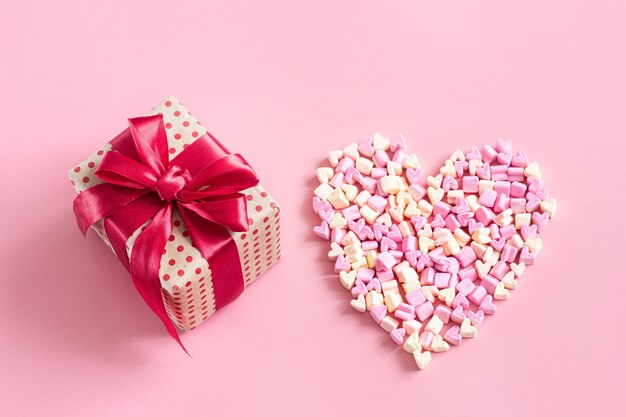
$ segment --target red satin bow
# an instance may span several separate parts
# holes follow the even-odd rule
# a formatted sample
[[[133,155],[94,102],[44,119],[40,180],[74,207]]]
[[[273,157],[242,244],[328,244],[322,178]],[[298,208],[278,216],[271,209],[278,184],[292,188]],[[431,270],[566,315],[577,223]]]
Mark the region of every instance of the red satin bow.
[[[105,154],[94,175],[105,182],[80,193],[74,201],[74,210],[80,230],[84,235],[92,224],[103,218],[106,233],[117,255],[130,272],[135,286],[147,304],[163,322],[169,333],[184,349],[175,327],[168,317],[162,298],[159,277],[160,260],[172,229],[172,208],[177,207],[195,246],[211,266],[216,310],[232,301],[243,291],[243,277],[237,247],[228,230],[239,232],[248,230],[248,223],[245,196],[238,192],[258,184],[257,176],[241,155],[231,154],[214,138],[208,134],[199,138],[170,162],[168,156],[168,146],[162,115],[129,119],[129,128],[111,142],[115,151]],[[152,219],[136,239],[129,261],[125,248],[126,242],[140,226]]]

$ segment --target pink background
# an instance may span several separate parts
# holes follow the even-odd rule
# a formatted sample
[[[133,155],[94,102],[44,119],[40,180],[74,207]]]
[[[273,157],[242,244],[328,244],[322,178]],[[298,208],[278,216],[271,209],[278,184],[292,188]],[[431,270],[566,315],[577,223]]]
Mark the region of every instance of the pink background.
[[[338,415],[350,416],[439,413],[443,416],[626,415],[623,399],[626,370],[624,325],[626,284],[623,267],[625,194],[622,180],[626,131],[626,8],[621,1],[409,1],[307,2],[279,1],[176,4],[170,1],[42,2],[0,2],[1,219],[0,413],[7,416]],[[390,136],[401,132],[429,171],[456,148],[508,138],[540,162],[552,193],[559,201],[559,212],[544,236],[544,250],[508,303],[483,325],[478,338],[435,358],[423,373],[369,318],[354,313],[325,256],[326,246],[309,232],[315,220],[309,206],[314,170],[329,150],[378,131]],[[255,283],[238,301],[183,338],[194,359],[184,355],[141,301],[123,267],[93,233],[83,240],[75,225],[70,205],[74,195],[65,172],[124,128],[125,118],[141,115],[169,94],[175,95],[232,150],[243,152],[283,207],[284,261]]]

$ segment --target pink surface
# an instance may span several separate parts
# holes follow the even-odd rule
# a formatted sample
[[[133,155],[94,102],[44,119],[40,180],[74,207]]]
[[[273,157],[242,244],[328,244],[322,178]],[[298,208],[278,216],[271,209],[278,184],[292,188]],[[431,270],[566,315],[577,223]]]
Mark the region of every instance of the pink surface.
[[[383,413],[501,416],[556,415],[624,415],[623,390],[626,372],[624,324],[626,283],[620,253],[624,248],[623,171],[626,95],[626,9],[621,2],[534,1],[508,6],[498,1],[463,2],[363,1],[351,4],[276,2],[175,5],[171,2],[108,2],[97,5],[61,1],[44,4],[0,3],[0,121],[2,129],[0,164],[4,233],[0,242],[2,287],[0,309],[0,402],[3,415],[117,416],[226,415],[373,415]],[[310,232],[315,218],[309,207],[314,169],[329,150],[378,131],[388,135],[403,133],[427,170],[434,169],[452,150],[507,137],[540,162],[552,194],[559,200],[559,213],[544,234],[543,252],[505,305],[483,325],[478,338],[435,358],[423,373],[369,318],[353,312],[325,254],[326,245]],[[170,93],[177,96],[230,150],[243,152],[282,206],[284,260],[256,283],[237,301],[182,338],[195,358],[186,357],[140,300],[122,266],[93,233],[85,241],[76,228],[71,210],[72,190],[65,172],[124,128],[126,117],[141,115]]]

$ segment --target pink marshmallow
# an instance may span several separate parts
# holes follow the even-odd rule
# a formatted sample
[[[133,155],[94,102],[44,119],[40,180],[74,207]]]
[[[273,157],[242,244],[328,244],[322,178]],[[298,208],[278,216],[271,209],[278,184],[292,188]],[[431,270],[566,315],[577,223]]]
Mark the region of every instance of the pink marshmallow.
[[[487,290],[482,285],[478,285],[467,298],[470,301],[476,305],[480,305],[481,302],[487,294]]]
[[[428,301],[427,301],[416,307],[416,314],[419,320],[423,322],[424,321],[431,316],[434,312],[434,307],[432,303]]]
[[[459,279],[463,280],[464,279],[469,279],[472,281],[476,280],[478,277],[476,269],[472,266],[468,266],[468,267],[461,269],[458,273]],[[473,249],[472,252],[474,252]]]
[[[461,344],[462,338],[459,326],[451,326],[445,333],[443,337],[445,341],[452,345],[457,346]]]
[[[498,261],[495,265],[490,271],[489,274],[498,279],[500,281],[509,270],[508,266],[507,266],[506,262],[502,261]]]
[[[420,274],[420,284],[423,286],[427,286],[432,285],[434,284],[435,274],[435,269],[431,267],[428,267],[423,270]]]
[[[376,262],[376,267],[378,271],[389,271],[396,263],[396,259],[391,253],[387,252],[383,252],[378,255]]]
[[[450,280],[451,274],[449,273],[436,273],[434,283],[436,287],[440,288],[444,288],[448,287],[448,284]]]
[[[429,331],[425,331],[420,335],[419,340],[419,342],[423,349],[430,350],[431,345],[434,337],[433,333]]]
[[[511,197],[520,198],[525,196],[526,191],[527,187],[525,183],[515,181],[511,184],[510,189],[510,195]]]
[[[495,304],[493,302],[493,297],[490,295],[486,295],[484,299],[482,301],[479,307],[484,313],[484,314],[488,315],[495,314],[497,308]]]
[[[368,199],[367,203],[371,208],[375,210],[379,213],[383,212],[388,203],[386,198],[384,198],[379,195],[374,195]]]
[[[477,193],[479,189],[479,177],[477,176],[466,176],[462,178],[463,191],[466,193]]]
[[[451,206],[449,204],[442,202],[438,202],[434,207],[433,211],[433,215],[439,215],[443,218],[444,218],[449,214],[451,210]]]
[[[498,194],[496,191],[486,188],[485,187],[480,194],[479,199],[479,203],[484,206],[489,207],[493,207]]]
[[[392,270],[387,270],[389,271],[377,271],[376,275],[380,282],[384,282],[389,281],[394,279],[394,275]]]
[[[497,156],[497,152],[489,145],[485,145],[481,148],[480,152],[482,156],[483,161],[490,163],[495,160]]]
[[[418,244],[418,240],[416,236],[412,235],[408,235],[407,237],[402,240],[402,251],[406,254],[407,252],[411,252],[417,250]]]
[[[444,324],[448,324],[450,320],[450,317],[452,313],[451,309],[445,305],[441,304],[440,304],[435,308],[434,315],[438,317],[442,320]]]
[[[387,175],[387,171],[385,168],[377,167],[372,168],[372,169],[370,174],[373,179],[377,180]]]
[[[455,286],[457,291],[465,296],[467,296],[474,290],[475,286],[475,285],[472,280],[466,278],[462,280]]]
[[[362,217],[359,211],[359,207],[356,205],[352,205],[342,210],[342,213],[345,219],[349,221],[353,221],[358,219]]]
[[[456,306],[451,314],[450,318],[452,321],[460,324],[466,317],[466,315],[461,305],[457,306],[457,308]]]
[[[417,201],[421,200],[426,194],[427,193],[426,189],[422,186],[418,184],[412,184],[409,188],[409,193],[414,200]]]
[[[495,214],[488,208],[484,206],[481,206],[475,213],[475,219],[479,222],[483,224],[484,226],[488,226],[493,220],[495,218]]]
[[[345,173],[350,167],[354,167],[355,163],[352,159],[347,157],[343,157],[339,162],[335,170],[337,172]]]
[[[511,245],[507,244],[505,244],[501,254],[500,259],[507,262],[514,262],[518,253],[518,249],[515,247]]]
[[[461,225],[457,218],[454,214],[448,214],[450,215],[446,216],[444,221],[445,223],[445,227],[449,229],[453,234],[457,228],[461,227]]]
[[[460,266],[464,268],[468,266],[477,259],[476,256],[475,252],[468,246],[464,246],[456,255],[456,257],[460,264]]]
[[[469,311],[467,312],[467,316],[470,320],[472,325],[476,327],[478,327],[483,323],[485,314],[482,310],[478,309],[480,310],[474,311]]]
[[[490,275],[486,275],[481,281],[480,285],[484,287],[489,294],[493,294],[494,291],[496,287],[499,282],[497,279]],[[477,304],[481,304],[479,303],[474,303]]]
[[[507,181],[496,181],[494,185],[494,191],[499,194],[503,194],[507,197],[511,196],[510,195],[510,191],[511,183]]]
[[[386,167],[387,164],[390,160],[389,156],[387,152],[382,150],[377,150],[372,159],[373,161],[377,167]]]
[[[366,268],[362,268],[357,271],[356,275],[356,279],[358,279],[367,284],[368,283],[373,279],[375,275],[375,271],[372,269]]]
[[[503,194],[498,194],[498,195],[494,204],[493,209],[495,213],[500,213],[510,208],[510,198],[506,196]]]
[[[367,251],[376,250],[378,247],[378,242],[374,240],[370,240],[366,241],[363,241],[361,245],[363,250],[367,252]]]
[[[331,241],[336,243],[340,243],[347,233],[348,232],[344,229],[340,229],[336,228],[337,229],[332,229],[331,234]]]
[[[459,293],[457,293],[453,301],[452,306],[454,308],[456,308],[460,306],[463,308],[468,308],[469,306],[469,300],[463,294]]]
[[[406,299],[410,305],[414,306],[412,307],[417,307],[426,302],[426,299],[421,290],[418,288],[406,294]]]

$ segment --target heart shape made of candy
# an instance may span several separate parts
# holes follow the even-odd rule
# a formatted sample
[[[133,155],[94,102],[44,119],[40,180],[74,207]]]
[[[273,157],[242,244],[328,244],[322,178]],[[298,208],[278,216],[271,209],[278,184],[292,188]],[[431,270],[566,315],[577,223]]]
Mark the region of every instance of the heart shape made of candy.
[[[537,162],[530,162],[523,151],[513,153],[511,140],[498,140],[496,146],[473,146],[469,152],[454,151],[435,175],[424,178],[416,154],[408,154],[405,139],[399,136],[391,140],[377,134],[359,143],[352,143],[342,150],[330,151],[328,160],[331,166],[317,168],[318,186],[314,189],[313,208],[322,221],[313,229],[315,234],[330,242],[329,259],[334,262],[334,271],[339,274],[339,283],[351,293],[351,305],[356,311],[369,313],[373,320],[389,333],[392,341],[413,355],[419,369],[426,367],[434,353],[443,352],[461,344],[463,339],[475,337],[486,315],[495,314],[499,301],[507,299],[527,267],[533,264],[542,247],[541,233],[556,212],[556,200],[549,197]]]

